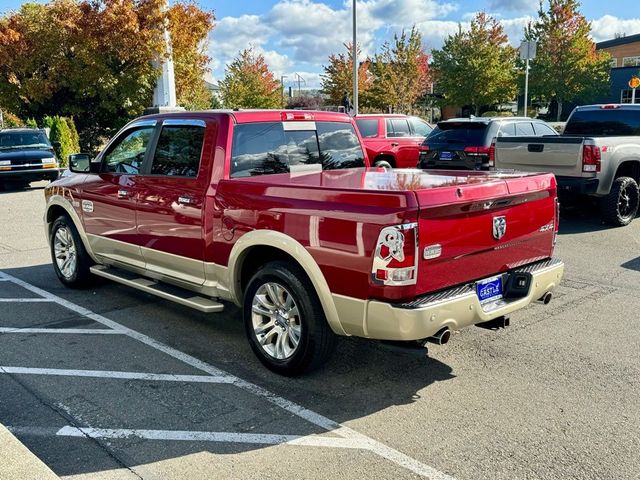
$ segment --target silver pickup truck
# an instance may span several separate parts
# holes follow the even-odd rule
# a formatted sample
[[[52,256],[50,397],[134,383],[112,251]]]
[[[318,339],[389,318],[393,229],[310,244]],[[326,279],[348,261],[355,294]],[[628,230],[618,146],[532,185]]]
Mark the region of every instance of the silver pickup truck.
[[[556,174],[559,196],[576,195],[592,195],[600,198],[602,216],[609,223],[620,226],[627,225],[635,218],[640,201],[639,183],[640,179],[640,105],[616,104],[582,106],[576,107],[568,119],[563,135],[546,137],[500,137],[495,140],[495,169],[512,169],[526,171],[550,172]]]

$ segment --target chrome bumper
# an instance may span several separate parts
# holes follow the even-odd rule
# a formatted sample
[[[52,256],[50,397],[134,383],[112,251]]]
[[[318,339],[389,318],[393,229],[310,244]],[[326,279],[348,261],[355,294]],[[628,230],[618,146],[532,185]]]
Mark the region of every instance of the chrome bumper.
[[[474,283],[452,288],[438,293],[430,294],[402,304],[393,304],[372,300],[367,302],[364,318],[363,333],[367,338],[386,340],[420,340],[431,336],[446,326],[452,331],[507,315],[528,305],[556,287],[562,278],[564,270],[564,263],[557,259],[550,259],[511,270],[515,272],[526,272],[532,275],[531,285],[527,296],[519,298],[502,300],[490,306],[481,305],[476,294]]]

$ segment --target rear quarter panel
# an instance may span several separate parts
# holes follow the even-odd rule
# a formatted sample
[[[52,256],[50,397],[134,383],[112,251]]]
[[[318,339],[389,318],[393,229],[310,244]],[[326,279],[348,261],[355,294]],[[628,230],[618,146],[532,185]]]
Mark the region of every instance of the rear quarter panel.
[[[602,154],[602,168],[601,172],[598,176],[600,180],[597,192],[598,195],[607,195],[611,188],[613,181],[620,166],[626,162],[640,162],[640,137],[594,137],[595,144],[600,147]]]

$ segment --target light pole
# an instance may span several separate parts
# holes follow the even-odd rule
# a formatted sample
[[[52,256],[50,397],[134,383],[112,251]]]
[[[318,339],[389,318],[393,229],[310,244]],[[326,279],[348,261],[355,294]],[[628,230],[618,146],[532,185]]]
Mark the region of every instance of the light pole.
[[[536,55],[536,43],[533,41],[523,41],[520,46],[520,58],[526,62],[525,71],[525,81],[524,104],[524,116],[527,116],[528,93],[529,73],[529,63],[530,59],[534,59]]]
[[[357,47],[357,23],[356,4],[356,0],[353,0],[353,35],[352,52],[353,74],[353,102],[354,116],[358,114],[358,70]]]

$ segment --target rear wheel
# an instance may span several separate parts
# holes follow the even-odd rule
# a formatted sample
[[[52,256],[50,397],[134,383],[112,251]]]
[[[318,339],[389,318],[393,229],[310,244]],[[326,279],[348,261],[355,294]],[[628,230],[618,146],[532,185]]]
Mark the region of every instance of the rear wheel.
[[[67,286],[75,288],[87,286],[90,275],[90,267],[92,263],[91,259],[86,251],[75,226],[71,220],[66,216],[59,216],[52,225],[50,240],[50,246],[52,259],[55,272],[61,282]]]
[[[602,212],[604,220],[613,225],[620,226],[626,226],[634,219],[637,213],[640,202],[640,191],[638,185],[634,179],[630,177],[620,177],[615,179],[611,188],[609,195],[603,198],[602,203]]]
[[[377,167],[390,169],[394,167],[393,166],[390,160],[383,158],[375,161],[374,166]]]
[[[312,285],[301,268],[289,262],[275,261],[267,264],[256,273],[250,281],[245,292],[243,313],[246,332],[252,349],[260,361],[268,368],[277,373],[285,375],[293,375],[318,368],[328,359],[335,345],[336,336],[331,330],[326,320],[323,309]]]

